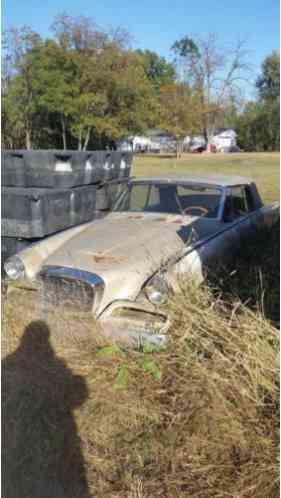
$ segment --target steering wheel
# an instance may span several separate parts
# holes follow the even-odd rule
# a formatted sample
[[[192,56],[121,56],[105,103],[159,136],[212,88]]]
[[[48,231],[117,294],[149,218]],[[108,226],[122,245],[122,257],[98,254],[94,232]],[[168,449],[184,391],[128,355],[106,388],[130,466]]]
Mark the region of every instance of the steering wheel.
[[[186,207],[183,211],[185,215],[186,213],[187,215],[188,211],[193,210],[198,210],[202,212],[202,215],[204,215],[208,214],[209,210],[206,208],[202,206],[190,206]]]

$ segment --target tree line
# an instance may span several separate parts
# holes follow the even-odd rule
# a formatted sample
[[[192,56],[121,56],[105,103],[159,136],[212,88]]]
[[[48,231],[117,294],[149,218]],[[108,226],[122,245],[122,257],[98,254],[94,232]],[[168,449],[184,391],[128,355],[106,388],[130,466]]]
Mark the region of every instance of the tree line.
[[[116,141],[131,135],[145,133],[147,129],[155,127],[163,128],[172,133],[179,144],[186,135],[203,134],[207,140],[217,127],[234,127],[238,133],[240,145],[244,150],[275,150],[279,148],[279,91],[280,71],[279,54],[275,52],[268,56],[263,63],[260,76],[256,82],[257,98],[251,102],[244,101],[243,88],[252,76],[249,54],[243,41],[239,41],[230,49],[220,48],[216,36],[212,34],[202,38],[185,37],[176,41],[171,48],[173,57],[171,62],[149,50],[132,50],[130,33],[120,28],[102,29],[92,19],[83,17],[74,18],[64,14],[56,18],[50,29],[51,36],[45,39],[29,27],[13,28],[4,33],[2,55],[2,147],[7,148],[55,148],[84,150],[116,146]]]

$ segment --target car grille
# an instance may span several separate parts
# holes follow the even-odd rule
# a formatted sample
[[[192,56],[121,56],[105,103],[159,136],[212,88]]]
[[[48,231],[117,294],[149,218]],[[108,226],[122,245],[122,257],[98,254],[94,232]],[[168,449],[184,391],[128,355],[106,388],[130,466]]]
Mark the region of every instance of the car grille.
[[[44,302],[48,305],[52,305],[58,307],[77,308],[81,311],[91,311],[97,307],[103,287],[103,282],[101,278],[94,274],[87,272],[69,268],[48,266],[43,268],[40,274],[40,288]]]

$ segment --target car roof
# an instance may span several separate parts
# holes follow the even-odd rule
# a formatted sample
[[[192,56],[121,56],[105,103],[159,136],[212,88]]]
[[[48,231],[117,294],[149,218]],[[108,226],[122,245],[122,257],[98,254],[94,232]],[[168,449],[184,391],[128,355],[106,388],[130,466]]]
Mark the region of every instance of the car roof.
[[[217,186],[224,187],[247,184],[248,186],[253,181],[247,178],[235,175],[228,175],[210,174],[206,175],[188,174],[184,175],[174,174],[170,174],[156,176],[142,177],[135,177],[131,180],[134,182],[157,183],[157,182],[162,183],[197,183],[207,185]]]

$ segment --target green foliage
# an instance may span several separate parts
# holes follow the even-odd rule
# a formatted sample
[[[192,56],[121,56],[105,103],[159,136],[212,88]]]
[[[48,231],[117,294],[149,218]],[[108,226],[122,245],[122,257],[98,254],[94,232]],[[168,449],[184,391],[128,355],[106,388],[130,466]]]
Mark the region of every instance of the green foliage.
[[[5,39],[5,58],[10,61],[10,65],[5,67],[4,73],[2,77],[3,83],[3,113],[7,120],[7,124],[4,128],[4,133],[8,132],[12,133],[12,138],[8,135],[10,142],[14,142],[13,137],[18,137],[22,135],[21,139],[25,140],[25,147],[31,148],[36,128],[37,128],[39,119],[38,110],[38,91],[35,75],[38,67],[34,65],[34,56],[40,49],[42,41],[39,36],[29,28],[25,27],[19,30],[14,29],[7,33]],[[15,126],[15,132],[12,131]]]
[[[149,50],[142,51],[142,50],[135,51],[140,55],[141,59],[146,75],[156,88],[157,89],[164,85],[171,84],[176,80],[176,74],[174,66],[171,63],[167,62],[165,58],[160,56],[156,53]]]
[[[180,155],[182,147],[182,141],[185,136],[195,133],[200,130],[201,110],[200,103],[197,95],[191,92],[189,86],[183,83],[174,83],[174,84],[162,86],[160,90],[160,95],[159,99],[160,107],[161,127],[167,130],[174,136],[177,141],[177,156]]]
[[[238,144],[243,150],[250,151],[272,151],[279,150],[280,144],[279,121],[279,104],[277,103],[250,102],[246,107],[242,115],[238,118],[237,122]]]
[[[237,120],[237,130],[239,139],[239,143],[243,149],[251,151],[255,150],[260,151],[270,151],[279,150],[280,146],[280,96],[279,92],[280,84],[280,62],[278,52],[274,52],[265,59],[262,65],[262,73],[259,77],[256,84],[260,96],[256,102],[251,102],[247,104],[244,111]]]
[[[146,372],[150,374],[154,379],[160,381],[162,377],[162,371],[158,363],[150,356],[145,355],[141,360],[140,363],[141,368]]]
[[[262,73],[258,79],[256,85],[258,89],[260,98],[267,101],[269,100],[274,101],[279,99],[280,95],[280,55],[277,51],[273,51],[273,53],[267,57],[265,59],[262,65]]]
[[[264,60],[261,75],[256,82],[259,98],[257,102],[248,104],[242,112],[237,87],[247,70],[243,43],[239,43],[231,53],[219,49],[216,37],[212,34],[202,39],[193,39],[187,36],[175,42],[171,48],[176,56],[175,65],[151,50],[132,50],[129,46],[129,34],[121,29],[102,29],[91,18],[71,16],[64,14],[57,17],[51,27],[52,37],[44,40],[30,28],[12,29],[4,33],[2,67],[2,144],[4,148],[76,148],[85,150],[89,148],[103,148],[131,135],[144,133],[148,128],[161,127],[175,135],[180,153],[182,137],[202,132],[207,139],[217,127],[226,126],[236,127],[241,147],[246,150],[276,150],[279,146],[279,94],[280,66],[278,53],[274,52]]]
[[[125,389],[128,387],[129,377],[129,372],[128,367],[126,364],[122,364],[119,369],[117,377],[115,382],[114,385],[116,389]]]
[[[198,59],[200,58],[200,51],[197,45],[194,41],[194,40],[188,37],[181,38],[183,39],[177,41],[173,44],[172,49],[175,53],[181,57],[192,57]]]
[[[122,355],[122,352],[118,345],[109,345],[109,346],[105,346],[99,349],[97,353],[96,352],[97,356],[104,358],[111,358]]]
[[[170,78],[172,74],[171,67],[160,57],[158,62],[163,68],[157,69],[157,55],[153,56],[153,78],[146,73],[146,64],[143,56],[130,50],[126,45],[126,33],[121,30],[113,32],[101,30],[87,17],[74,18],[64,15],[58,17],[52,27],[55,39],[40,40],[33,33],[27,37],[25,30],[17,40],[16,46],[10,46],[10,60],[12,60],[12,76],[6,78],[4,108],[4,114],[7,120],[4,140],[9,148],[14,146],[14,122],[18,123],[15,132],[23,129],[26,136],[26,147],[40,147],[43,140],[42,125],[53,143],[55,134],[61,134],[60,146],[81,149],[86,149],[92,141],[109,142],[133,133],[140,133],[157,122],[157,99],[155,91],[156,78],[159,85],[162,77]]]
[[[241,82],[248,70],[247,54],[244,49],[244,42],[237,42],[236,46],[230,51],[220,47],[217,38],[215,34],[209,34],[203,38],[197,37],[193,39],[187,36],[175,42],[172,48],[175,55],[175,62],[178,69],[179,78],[188,85],[193,95],[196,96],[200,104],[197,111],[199,120],[199,127],[198,132],[204,134],[206,141],[210,138],[223,119],[231,103],[235,102],[237,108],[239,105],[239,93]]]

